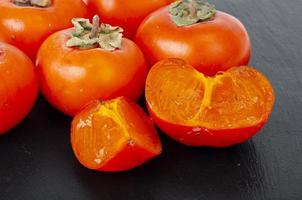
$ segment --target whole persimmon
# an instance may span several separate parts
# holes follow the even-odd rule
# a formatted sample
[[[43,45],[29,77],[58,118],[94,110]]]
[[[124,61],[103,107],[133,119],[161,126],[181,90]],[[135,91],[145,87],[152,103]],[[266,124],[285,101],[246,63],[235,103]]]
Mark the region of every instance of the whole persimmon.
[[[38,81],[35,69],[33,64],[31,60],[21,51],[15,47],[8,44],[2,43],[0,41],[0,135],[4,133],[13,128],[22,121],[31,110],[36,100],[38,92]]]
[[[251,46],[249,36],[243,24],[236,18],[226,13],[216,10],[214,5],[198,0],[180,0],[154,12],[145,19],[140,26],[137,32],[135,41],[141,48],[145,55],[148,62],[152,65],[163,59],[172,58],[179,58],[184,60],[201,72],[210,76],[214,75],[218,72],[223,71],[235,66],[248,65],[251,52]]]
[[[87,0],[88,6],[92,13],[99,15],[103,22],[113,25],[122,27],[125,31],[125,36],[132,39],[135,35],[136,31],[140,24],[144,19],[146,17],[152,12],[162,7],[167,5],[176,0],[116,0]]]
[[[88,11],[85,3],[80,0],[0,0],[0,41],[2,41],[13,45],[17,47],[27,54],[32,60],[35,60],[36,54],[43,41],[51,34],[59,30],[67,28],[71,26],[71,19],[75,17],[84,17],[88,15]]]
[[[96,101],[92,103],[76,115],[72,123],[71,138],[72,147],[75,155],[82,165],[90,169],[101,171],[113,172],[129,170],[142,164],[161,153],[162,147],[159,137],[151,121],[140,107],[132,101],[126,98],[121,97],[116,99],[104,102]]]
[[[103,24],[99,25],[99,17],[95,16],[92,25],[88,19],[78,18],[73,19],[74,28],[63,30],[56,33],[47,38],[41,47],[38,54],[36,63],[38,68],[41,90],[46,99],[55,107],[67,115],[73,116],[79,112],[85,105],[94,100],[107,100],[122,96],[130,98],[133,100],[138,100],[143,91],[148,70],[143,53],[135,43],[130,40],[123,37],[123,30],[119,27],[113,27],[107,24]]]
[[[225,147],[244,142],[257,133],[266,123],[272,111],[274,100],[274,92],[270,83],[267,78],[254,68],[245,66],[236,67],[232,68],[213,77],[208,77],[194,69],[195,68],[182,60],[176,59],[168,59],[157,63],[151,70],[148,76],[146,86],[146,95],[147,105],[154,122],[166,133],[171,137],[181,143],[192,146],[202,146]]]

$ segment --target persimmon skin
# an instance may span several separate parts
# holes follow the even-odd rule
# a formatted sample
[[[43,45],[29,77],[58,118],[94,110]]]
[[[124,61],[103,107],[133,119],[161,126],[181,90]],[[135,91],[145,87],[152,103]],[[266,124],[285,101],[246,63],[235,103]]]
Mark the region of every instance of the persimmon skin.
[[[207,77],[211,81],[205,82],[209,80],[200,77],[206,77],[197,71],[191,66],[182,60],[178,59],[168,59],[157,63],[151,70],[147,78],[146,89],[146,97],[147,107],[151,117],[155,124],[165,133],[170,137],[180,143],[190,146],[194,146],[227,147],[245,142],[259,132],[267,122],[272,111],[275,99],[275,95],[272,87],[266,77],[253,68],[244,66],[232,68],[216,77]],[[184,105],[180,104],[177,98],[167,100],[162,87],[156,88],[160,85],[165,85],[165,82],[153,82],[154,78],[157,77],[157,81],[162,79],[159,75],[159,71],[163,74],[165,81],[170,82],[172,86],[179,89],[175,92],[184,91],[184,88],[179,88],[177,84],[177,73],[184,74],[179,72],[186,72],[186,79],[193,84],[193,77],[197,80],[201,80],[202,84],[207,84],[211,83],[211,87],[204,93],[202,102],[199,106],[204,105],[204,98],[209,98],[209,93],[211,100],[202,111],[195,113],[193,119],[188,119],[182,118],[182,121],[175,121],[169,116],[180,116],[178,113],[186,109],[190,102]],[[237,114],[238,115],[237,111],[230,112],[231,114],[224,115],[220,113],[215,115],[216,122],[206,120],[214,118],[204,118],[195,116],[211,116],[206,113],[210,112],[215,113],[217,108],[213,102],[219,102],[219,92],[215,91],[218,87],[227,83],[222,81],[224,77],[229,77],[233,81],[240,76],[241,81],[236,82],[239,86],[240,90],[246,90],[246,84],[252,84],[252,88],[256,91],[257,96],[254,96],[254,91],[248,91],[252,96],[240,96],[238,92],[234,100],[245,99],[242,101],[249,101],[256,104],[251,106],[262,114],[257,119],[256,117],[251,121],[243,123],[239,120],[244,120],[252,116],[257,116],[250,113],[247,107],[248,103],[238,104],[243,106],[242,112],[246,112],[243,118],[234,121],[230,120]],[[178,108],[170,112],[167,102],[177,102]],[[220,109],[233,110],[227,107],[223,103],[218,106]],[[200,88],[196,90],[187,85],[189,91],[193,89],[192,94],[195,92],[200,93]],[[223,123],[222,117],[228,116],[228,124]],[[172,75],[170,76],[163,71],[168,69]],[[253,97],[257,97],[256,101],[247,99],[256,99]],[[160,99],[162,103],[155,102]],[[228,99],[234,99],[231,95]],[[252,83],[256,81],[257,79],[259,83]],[[151,85],[156,83],[157,87]],[[180,71],[170,71],[177,69]],[[216,95],[214,100],[214,90]],[[217,121],[221,122],[217,126]],[[228,102],[225,98],[223,101]],[[210,86],[202,86],[206,88]],[[178,92],[178,96],[182,96]],[[260,109],[257,105],[261,105]],[[225,87],[226,91],[229,88]],[[264,98],[259,100],[257,98]],[[205,119],[203,121],[198,119]]]
[[[129,99],[124,97],[121,97],[110,101],[112,102],[114,101],[120,103],[129,110],[129,109],[134,112],[127,112],[128,118],[129,121],[125,121],[128,125],[131,124],[137,128],[143,124],[144,128],[139,130],[139,132],[125,134],[123,137],[127,137],[126,138],[123,143],[116,152],[116,153],[103,163],[98,165],[98,167],[92,167],[87,163],[86,163],[81,155],[81,151],[83,151],[77,144],[77,140],[79,140],[79,131],[82,131],[77,128],[80,121],[87,119],[87,116],[92,116],[92,120],[97,114],[98,110],[102,103],[98,101],[93,102],[83,109],[80,113],[76,115],[72,122],[71,135],[71,141],[72,147],[76,157],[82,165],[89,169],[98,171],[107,172],[118,172],[130,170],[135,168],[143,164],[153,158],[161,154],[162,148],[160,140],[151,120],[150,119],[139,106]],[[146,132],[147,130],[149,137],[151,137],[153,142],[152,145],[147,148],[147,144],[144,144],[144,141],[136,140],[134,136],[131,136],[131,134],[141,134]],[[96,134],[106,134],[99,130],[91,130]],[[93,146],[86,145],[84,149],[93,148]],[[98,123],[96,122],[92,122],[91,126],[93,127],[97,126],[92,123]],[[93,144],[97,143],[96,141],[92,141]],[[116,145],[117,141],[112,144]],[[89,140],[87,137],[85,141]]]
[[[120,152],[112,159],[103,166],[98,169],[97,170],[97,171],[110,172],[119,172],[131,170],[137,167],[142,165],[147,161],[159,155],[157,154],[152,153],[141,147],[137,145],[131,146],[131,144],[126,144]]]
[[[28,7],[17,6],[13,4],[11,0],[0,0],[0,41],[2,41],[16,46],[24,52],[34,61],[36,57],[36,54],[40,46],[49,35],[55,32],[72,26],[71,22],[72,18],[79,17],[84,17],[88,16],[88,10],[84,2],[80,0],[52,0],[52,5],[46,8]]]
[[[259,132],[263,127],[266,124],[267,120],[262,122],[256,126],[250,127],[246,127],[234,129],[220,130],[213,130],[203,127],[193,127],[185,126],[177,124],[170,123],[166,121],[161,119],[151,110],[149,104],[147,107],[152,119],[159,128],[171,138],[182,144],[189,146],[201,147],[202,146],[221,148],[232,146],[238,144],[244,143]]]
[[[167,5],[176,0],[159,0],[145,1],[129,0],[125,1],[115,0],[87,0],[88,7],[93,14],[98,14],[100,17],[102,22],[117,26],[119,26],[123,28],[125,32],[125,37],[133,39],[138,28],[140,24],[149,14],[157,9]]]
[[[13,128],[23,120],[27,115],[30,111],[34,104],[36,100],[38,92],[38,80],[36,72],[33,64],[29,58],[25,54],[15,47],[8,44],[2,43],[0,41],[0,135],[5,133],[9,130]]]
[[[212,20],[207,21],[188,26],[178,27],[172,20],[169,11],[169,5],[152,13],[142,22],[136,34],[135,41],[140,47],[144,53],[149,64],[153,65],[161,60],[169,58],[179,58],[187,62],[205,75],[212,76],[221,71],[225,71],[232,67],[246,65],[249,63],[251,52],[251,45],[248,33],[242,23],[234,17],[224,12],[218,11]]]
[[[66,43],[74,29],[67,29],[56,33],[52,35],[44,42],[39,51],[37,58],[37,65],[41,89],[43,95],[54,107],[66,114],[72,116],[80,112],[82,108],[92,101],[97,100],[106,100],[115,98],[121,96],[125,96],[130,98],[135,101],[139,99],[143,91],[148,70],[144,56],[137,45],[133,42],[123,37],[122,48],[112,52],[104,50],[100,48],[88,49],[81,50],[81,49],[67,47]]]

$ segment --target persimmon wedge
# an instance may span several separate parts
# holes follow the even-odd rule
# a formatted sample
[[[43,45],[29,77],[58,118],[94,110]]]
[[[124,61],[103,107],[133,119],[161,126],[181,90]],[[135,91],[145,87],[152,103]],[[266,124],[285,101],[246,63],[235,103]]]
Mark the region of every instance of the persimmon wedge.
[[[154,122],[168,135],[181,143],[192,146],[202,146],[225,147],[244,142],[257,133],[264,125],[267,121],[272,110],[274,102],[274,92],[272,86],[265,76],[252,67],[245,66],[232,68],[225,72],[218,73],[215,77],[207,77],[183,61],[178,59],[169,59],[157,63],[151,70],[148,76],[146,86],[146,95],[147,105]]]
[[[116,99],[104,102],[96,101],[88,106],[80,113],[76,115],[72,123],[71,140],[72,146],[75,154],[80,163],[86,167],[93,170],[112,172],[123,171],[131,169],[140,165],[152,158],[160,154],[162,149],[161,143],[157,133],[151,121],[140,107],[127,98],[122,97]]]

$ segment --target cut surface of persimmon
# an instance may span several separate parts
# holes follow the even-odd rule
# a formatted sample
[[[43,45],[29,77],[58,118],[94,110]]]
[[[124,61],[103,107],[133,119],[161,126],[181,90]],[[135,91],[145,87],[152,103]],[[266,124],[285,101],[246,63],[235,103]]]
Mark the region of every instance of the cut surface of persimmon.
[[[97,101],[89,105],[80,113],[76,115],[72,123],[71,141],[74,152],[81,164],[90,169],[102,171],[122,171],[131,169],[140,165],[152,158],[160,154],[162,149],[159,137],[151,121],[139,106],[132,102],[131,100],[121,97],[110,101],[102,102]]]
[[[169,59],[157,63],[151,70],[148,76],[146,86],[146,98],[149,111],[156,124],[165,132],[173,138],[182,143],[194,146],[209,146],[224,147],[244,142],[259,131],[267,121],[272,110],[274,102],[274,92],[272,86],[265,76],[252,67],[245,66],[232,68],[225,72],[222,72],[213,77],[207,77],[183,61],[178,59]]]

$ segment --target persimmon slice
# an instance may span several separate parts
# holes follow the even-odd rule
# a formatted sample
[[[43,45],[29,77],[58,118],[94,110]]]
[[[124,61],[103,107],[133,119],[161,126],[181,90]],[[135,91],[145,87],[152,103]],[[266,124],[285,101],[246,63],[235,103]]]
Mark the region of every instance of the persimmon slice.
[[[96,101],[87,107],[75,117],[72,123],[71,141],[74,152],[78,160],[87,168],[102,171],[122,171],[130,169],[140,165],[161,153],[161,143],[157,133],[150,120],[138,105],[125,98],[122,97],[114,100],[103,102]]]
[[[187,136],[190,132],[180,133],[181,129],[172,125],[177,125],[190,128],[199,134],[209,133],[213,135],[215,131],[234,130],[242,129],[252,127],[259,127],[266,122],[272,110],[274,102],[274,92],[272,86],[265,76],[252,67],[245,66],[232,68],[225,72],[222,72],[213,77],[207,77],[183,61],[178,59],[169,59],[160,62],[153,67],[148,76],[146,86],[146,98],[149,109],[155,121],[159,127],[169,132],[169,135],[185,144],[194,145],[203,145],[226,146],[233,144],[216,144],[211,141],[208,145],[206,141],[199,141],[200,137],[196,137],[193,143],[184,141],[182,134]]]

